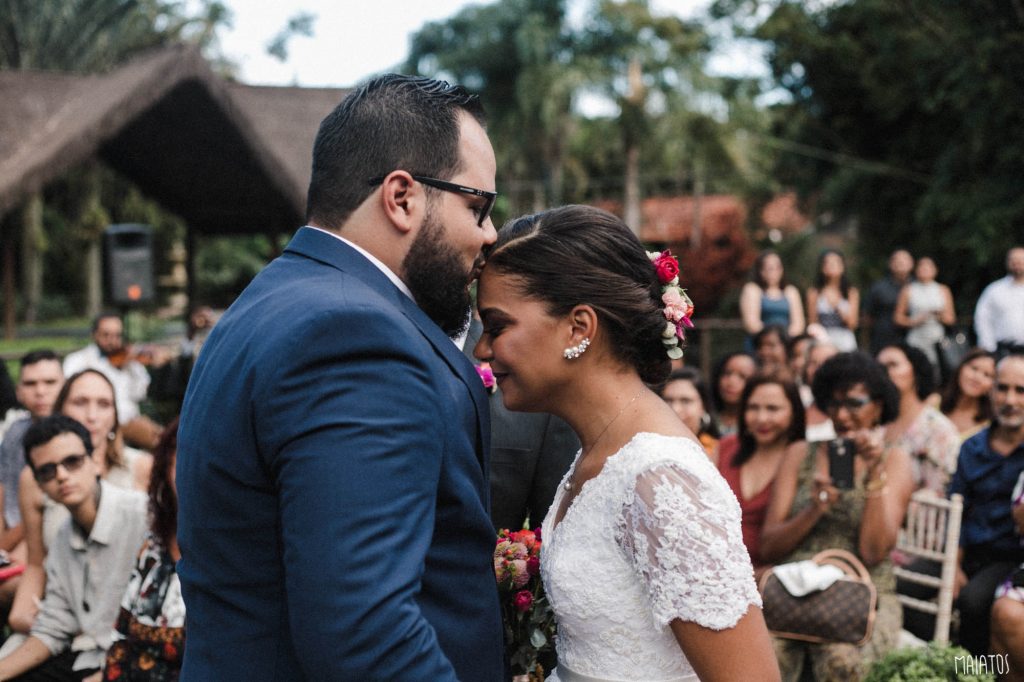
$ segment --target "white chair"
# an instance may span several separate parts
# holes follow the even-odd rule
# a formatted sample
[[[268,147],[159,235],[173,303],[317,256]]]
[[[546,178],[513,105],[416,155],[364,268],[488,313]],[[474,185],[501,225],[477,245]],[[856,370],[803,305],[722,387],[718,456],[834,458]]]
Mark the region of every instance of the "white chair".
[[[899,594],[898,598],[904,607],[936,615],[934,641],[941,644],[948,644],[950,626],[953,614],[952,606],[963,504],[962,496],[956,493],[949,499],[942,498],[927,490],[918,490],[912,497],[908,507],[903,527],[899,533],[896,549],[910,558],[924,558],[940,563],[941,572],[939,577],[898,567],[894,571],[897,578],[910,582],[935,588],[938,592],[934,600],[923,600]]]

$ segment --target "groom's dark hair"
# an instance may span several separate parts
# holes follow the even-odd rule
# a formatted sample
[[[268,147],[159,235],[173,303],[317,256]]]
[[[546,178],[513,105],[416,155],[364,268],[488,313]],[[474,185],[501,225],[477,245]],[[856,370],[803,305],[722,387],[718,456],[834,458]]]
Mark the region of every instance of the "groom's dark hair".
[[[464,110],[483,125],[484,115],[479,99],[461,87],[423,77],[389,74],[375,78],[356,88],[322,121],[313,148],[312,174],[307,197],[306,220],[324,227],[339,228],[373,190],[370,181],[396,170],[446,180],[460,171],[459,144],[459,113]]]

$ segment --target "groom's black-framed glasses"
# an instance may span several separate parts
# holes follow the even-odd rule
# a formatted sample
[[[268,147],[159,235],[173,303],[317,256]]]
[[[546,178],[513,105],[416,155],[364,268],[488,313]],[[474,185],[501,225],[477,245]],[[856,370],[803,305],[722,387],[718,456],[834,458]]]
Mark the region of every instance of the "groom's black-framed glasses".
[[[441,190],[450,192],[468,194],[483,198],[485,202],[480,209],[477,225],[483,228],[483,223],[487,220],[496,201],[497,193],[490,191],[474,188],[426,176],[410,174],[414,180],[421,183]],[[375,186],[384,182],[385,176],[379,176],[369,180],[369,186]]]

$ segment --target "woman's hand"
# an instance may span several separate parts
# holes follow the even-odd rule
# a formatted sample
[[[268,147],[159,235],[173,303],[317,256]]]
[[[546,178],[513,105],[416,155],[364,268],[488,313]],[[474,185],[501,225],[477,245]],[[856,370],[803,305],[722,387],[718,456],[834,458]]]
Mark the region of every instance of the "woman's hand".
[[[882,455],[884,451],[884,428],[878,427],[858,430],[850,434],[854,442],[856,455],[862,459],[870,473],[883,464]]]
[[[827,513],[835,503],[839,500],[840,492],[832,483],[831,478],[823,472],[818,471],[814,474],[812,489],[812,502],[819,511],[823,514]]]

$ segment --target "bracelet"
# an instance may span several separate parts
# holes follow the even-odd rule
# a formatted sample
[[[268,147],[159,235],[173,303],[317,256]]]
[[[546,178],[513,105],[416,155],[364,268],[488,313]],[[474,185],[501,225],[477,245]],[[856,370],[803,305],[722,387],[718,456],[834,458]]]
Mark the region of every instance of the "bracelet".
[[[866,492],[871,493],[885,489],[887,482],[887,475],[884,470],[879,473],[879,477],[876,479],[867,481],[864,487]]]
[[[887,490],[887,485],[883,485],[878,488],[864,494],[865,498],[874,498],[883,496]]]

